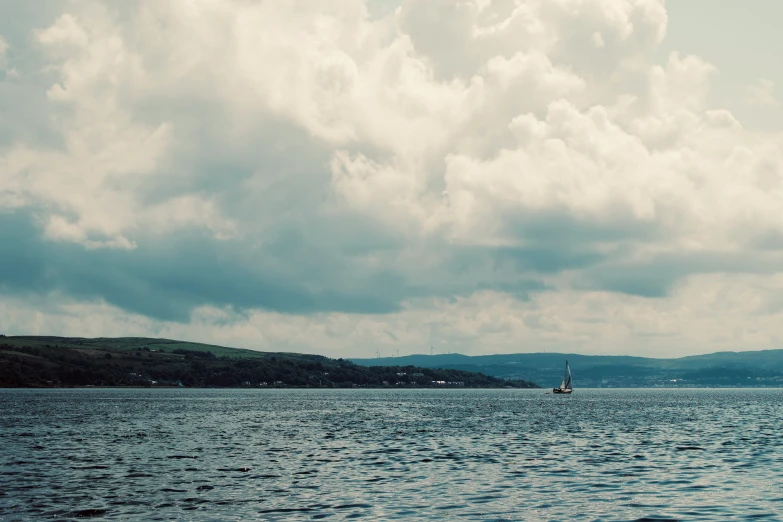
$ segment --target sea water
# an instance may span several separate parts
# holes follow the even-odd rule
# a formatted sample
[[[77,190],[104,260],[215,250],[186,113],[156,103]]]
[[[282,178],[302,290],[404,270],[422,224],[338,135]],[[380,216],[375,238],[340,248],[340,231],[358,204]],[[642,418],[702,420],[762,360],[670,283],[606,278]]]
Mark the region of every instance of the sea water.
[[[504,390],[138,389],[92,389],[0,390],[0,520],[101,518],[111,520],[288,520],[330,519],[601,520],[676,519],[687,520],[782,519],[783,505],[783,389],[686,390],[576,390],[570,397],[547,394],[545,390]]]

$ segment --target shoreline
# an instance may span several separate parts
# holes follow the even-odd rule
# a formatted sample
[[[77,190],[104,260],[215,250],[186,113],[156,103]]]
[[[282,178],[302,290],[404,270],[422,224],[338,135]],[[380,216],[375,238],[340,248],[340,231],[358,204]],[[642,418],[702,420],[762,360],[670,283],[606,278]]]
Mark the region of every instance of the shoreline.
[[[542,390],[547,388],[500,386],[390,386],[366,386],[344,387],[310,386],[258,386],[254,387],[240,386],[224,386],[141,386],[123,385],[115,386],[85,385],[83,386],[30,386],[0,387],[0,390],[11,389],[19,390],[24,389],[206,389],[259,390],[282,389],[343,390],[376,389],[386,390],[423,389],[457,390],[462,389],[513,389]]]

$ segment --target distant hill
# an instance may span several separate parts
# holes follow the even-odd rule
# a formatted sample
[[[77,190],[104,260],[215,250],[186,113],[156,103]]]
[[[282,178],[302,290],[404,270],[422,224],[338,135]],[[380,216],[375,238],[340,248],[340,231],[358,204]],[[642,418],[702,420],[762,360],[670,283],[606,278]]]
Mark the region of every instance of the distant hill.
[[[536,384],[519,380],[503,380],[478,373],[454,369],[419,368],[409,365],[378,367],[364,367],[344,360],[315,355],[281,352],[262,352],[165,339],[135,338],[98,338],[94,339],[41,336],[20,336],[8,337],[0,335],[0,387],[111,386],[257,387],[291,386],[298,387],[513,387],[533,388]]]
[[[554,387],[560,383],[566,359],[570,363],[576,388],[581,387],[681,387],[726,386],[773,387],[783,386],[783,350],[765,350],[748,352],[723,352],[678,358],[662,359],[628,356],[598,356],[558,353],[536,353],[469,356],[458,354],[416,355],[388,358],[350,359],[357,364],[365,366],[412,364],[421,367],[456,369],[481,372],[498,378],[531,380],[544,387]]]
[[[210,352],[217,357],[242,358],[263,358],[265,353],[252,350],[224,347],[215,345],[158,338],[124,337],[112,338],[92,338],[41,336],[9,336],[0,338],[0,344],[19,346],[41,347],[55,345],[66,348],[81,349],[93,349],[115,351],[132,351],[145,348],[151,351],[157,351],[172,352],[178,349],[183,349],[195,352],[205,353]]]

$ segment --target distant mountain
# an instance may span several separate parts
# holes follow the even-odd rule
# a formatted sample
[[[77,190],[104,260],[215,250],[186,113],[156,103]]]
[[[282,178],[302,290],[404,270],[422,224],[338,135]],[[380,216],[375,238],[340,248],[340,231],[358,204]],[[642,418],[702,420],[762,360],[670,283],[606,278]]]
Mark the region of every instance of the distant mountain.
[[[27,336],[6,337],[0,334],[0,387],[115,386],[255,387],[287,386],[324,388],[341,387],[516,387],[529,388],[536,387],[533,383],[522,381],[507,381],[477,373],[454,369],[420,368],[408,365],[403,366],[365,367],[344,360],[315,355],[281,352],[262,352],[164,339],[136,338],[78,338]]]
[[[422,367],[452,369],[480,372],[503,379],[523,379],[535,382],[543,387],[555,387],[560,383],[566,359],[570,362],[575,387],[682,387],[721,386],[774,387],[783,386],[783,350],[765,350],[749,352],[723,352],[678,358],[663,359],[627,356],[598,356],[558,353],[536,353],[469,356],[458,354],[416,355],[387,358],[369,358],[350,359],[354,363],[365,366],[376,366],[410,364]]]

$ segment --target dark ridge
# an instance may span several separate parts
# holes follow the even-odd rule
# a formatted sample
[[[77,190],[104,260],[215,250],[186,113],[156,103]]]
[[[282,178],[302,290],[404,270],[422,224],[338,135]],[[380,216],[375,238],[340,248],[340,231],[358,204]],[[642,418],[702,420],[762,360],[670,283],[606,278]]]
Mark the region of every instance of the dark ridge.
[[[372,387],[492,387],[537,388],[534,383],[521,379],[503,379],[465,370],[422,368],[410,365],[367,367],[344,360],[309,354],[261,352],[164,339],[126,338],[103,338],[93,339],[66,337],[0,336],[0,387],[121,386],[146,387],[310,387],[333,388]],[[196,458],[184,456],[171,456],[168,458]]]
[[[523,379],[550,386],[557,386],[562,378],[565,361],[569,361],[572,371],[575,388],[600,388],[659,387],[663,388],[704,387],[783,387],[783,350],[771,349],[759,351],[724,352],[675,358],[653,358],[629,356],[599,356],[557,353],[529,353],[470,356],[458,354],[413,355],[373,359],[350,359],[354,363],[365,366],[410,364],[421,367],[449,369],[478,372],[502,379]]]

